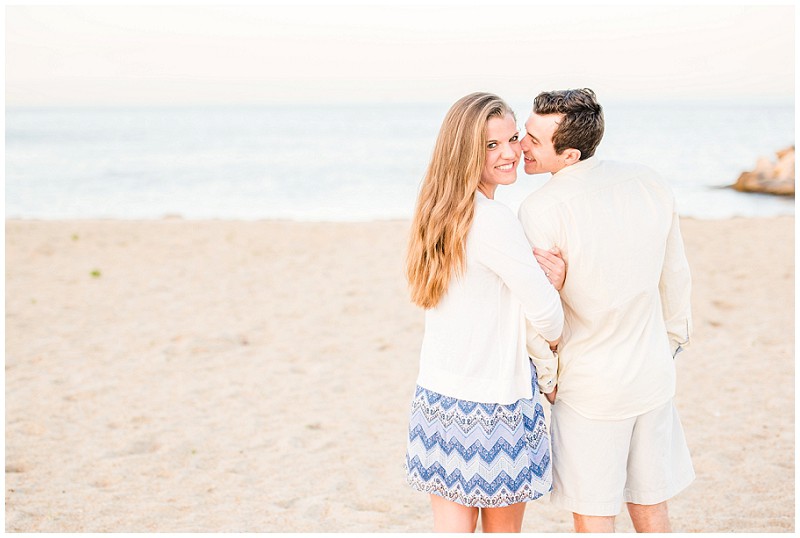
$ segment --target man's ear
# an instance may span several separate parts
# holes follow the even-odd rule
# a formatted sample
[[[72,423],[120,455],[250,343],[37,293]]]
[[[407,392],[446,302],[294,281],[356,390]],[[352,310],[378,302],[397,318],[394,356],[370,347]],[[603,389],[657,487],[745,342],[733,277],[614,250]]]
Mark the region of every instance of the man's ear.
[[[564,160],[565,166],[569,166],[576,163],[580,161],[581,154],[580,150],[573,148],[569,148],[564,150],[561,155]]]

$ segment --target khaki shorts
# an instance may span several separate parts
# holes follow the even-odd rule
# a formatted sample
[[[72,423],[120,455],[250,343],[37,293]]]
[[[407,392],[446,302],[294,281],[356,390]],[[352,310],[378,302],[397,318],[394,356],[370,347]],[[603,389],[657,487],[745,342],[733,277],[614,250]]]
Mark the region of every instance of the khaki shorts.
[[[672,400],[660,407],[641,415],[623,420],[596,420],[585,418],[558,399],[551,409],[551,431],[553,462],[553,489],[550,500],[560,507],[581,515],[614,516],[620,513],[623,502],[646,505],[653,505],[667,500],[689,485],[695,477],[688,449],[678,415]]]

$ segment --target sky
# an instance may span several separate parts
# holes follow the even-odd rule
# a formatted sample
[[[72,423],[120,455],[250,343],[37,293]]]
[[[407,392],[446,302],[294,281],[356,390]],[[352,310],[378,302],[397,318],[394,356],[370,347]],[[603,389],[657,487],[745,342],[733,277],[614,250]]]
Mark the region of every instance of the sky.
[[[795,75],[794,34],[795,10],[794,6],[571,6],[470,4],[433,6],[363,5],[354,6],[281,5],[213,6],[7,6],[5,16],[6,106],[167,105],[319,103],[388,103],[449,102],[471,91],[491,91],[511,100],[527,99],[544,90],[591,86],[604,101],[766,101],[793,104]]]

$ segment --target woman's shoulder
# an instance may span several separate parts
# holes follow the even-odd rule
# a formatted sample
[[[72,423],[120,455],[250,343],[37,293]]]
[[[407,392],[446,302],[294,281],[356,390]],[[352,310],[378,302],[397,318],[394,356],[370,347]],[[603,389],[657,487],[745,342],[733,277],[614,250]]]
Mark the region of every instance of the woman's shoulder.
[[[517,220],[513,212],[508,206],[501,202],[483,197],[476,197],[476,207],[475,212],[476,220],[480,215],[481,219],[514,222]]]
[[[480,197],[476,197],[476,201],[475,214],[473,222],[473,229],[490,234],[493,239],[500,239],[496,234],[504,233],[510,230],[521,230],[521,224],[511,209],[501,202]]]
[[[504,203],[495,199],[490,199],[481,193],[479,191],[475,196],[476,208],[484,213],[496,215],[502,217],[514,217],[514,213],[510,207]]]

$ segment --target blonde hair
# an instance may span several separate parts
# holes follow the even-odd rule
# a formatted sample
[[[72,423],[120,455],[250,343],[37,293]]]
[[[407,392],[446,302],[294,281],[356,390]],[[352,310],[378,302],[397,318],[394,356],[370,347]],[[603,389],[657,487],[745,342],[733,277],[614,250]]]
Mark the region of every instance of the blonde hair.
[[[462,274],[466,266],[465,248],[467,235],[474,216],[474,195],[478,188],[486,158],[486,129],[489,118],[514,115],[509,106],[496,95],[479,92],[460,98],[448,111],[438,135],[432,157],[421,186],[411,227],[406,264],[406,271],[412,302],[425,309],[435,307],[446,292],[452,274]]]

